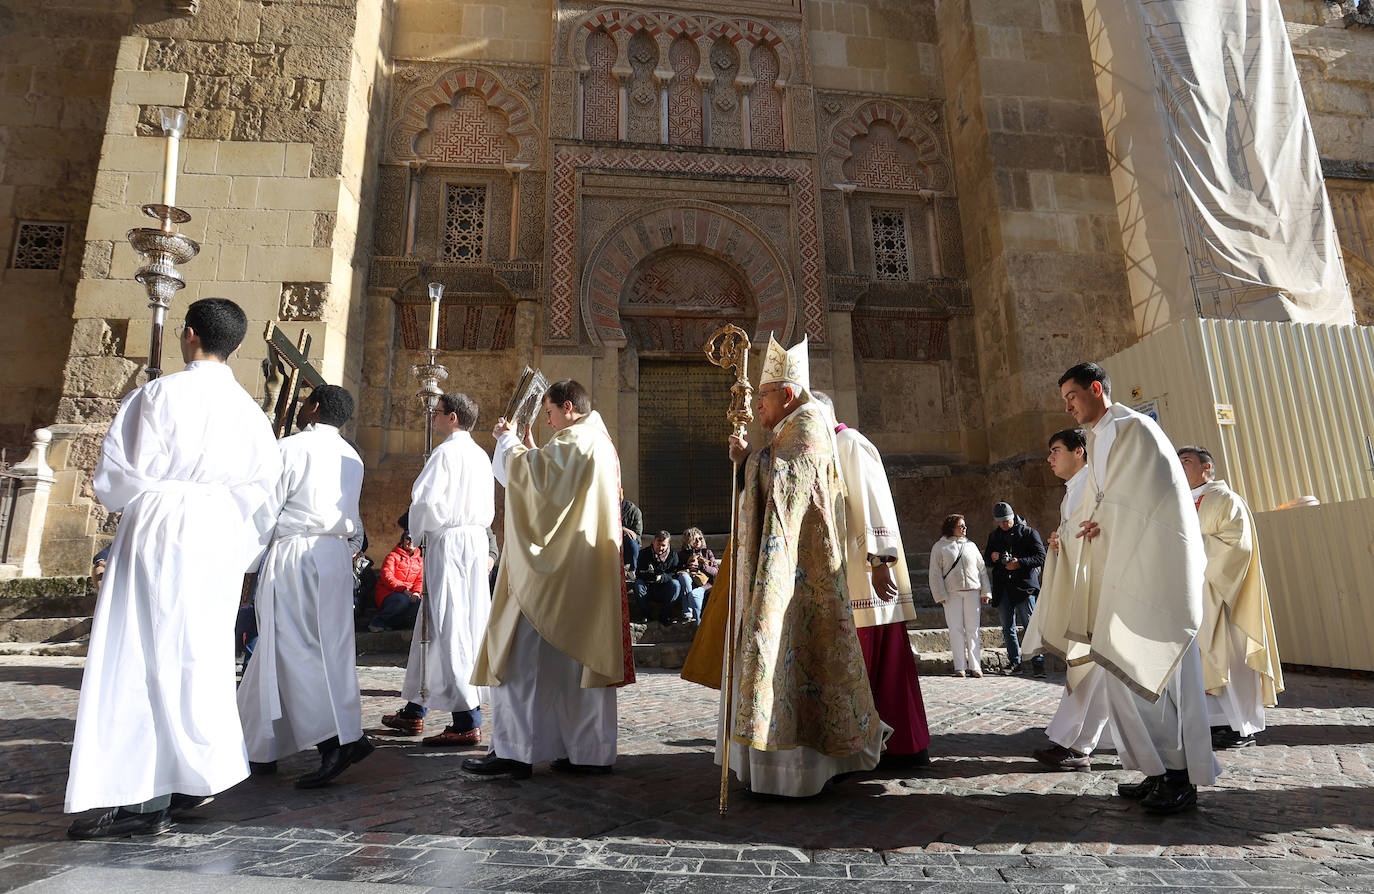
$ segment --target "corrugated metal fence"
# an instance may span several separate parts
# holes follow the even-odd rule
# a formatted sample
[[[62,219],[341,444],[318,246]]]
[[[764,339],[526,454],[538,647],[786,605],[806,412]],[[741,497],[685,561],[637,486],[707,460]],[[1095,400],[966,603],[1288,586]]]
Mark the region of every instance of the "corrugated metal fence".
[[[1176,445],[1201,444],[1213,452],[1220,476],[1248,501],[1256,515],[1282,659],[1289,662],[1374,670],[1374,461],[1367,439],[1374,435],[1374,330],[1368,327],[1220,320],[1183,320],[1102,362],[1113,379],[1113,399],[1136,408],[1154,408],[1162,427]],[[1272,512],[1276,506],[1303,495],[1317,496],[1323,506]]]

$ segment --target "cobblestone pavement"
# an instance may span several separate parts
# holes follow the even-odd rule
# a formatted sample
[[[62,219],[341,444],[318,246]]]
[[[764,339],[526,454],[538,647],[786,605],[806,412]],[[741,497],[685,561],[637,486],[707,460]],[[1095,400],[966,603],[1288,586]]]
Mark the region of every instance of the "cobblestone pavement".
[[[1090,773],[1043,772],[1030,758],[1061,692],[1057,679],[929,677],[923,681],[936,762],[927,772],[865,773],[806,803],[749,800],[736,790],[727,817],[717,815],[718,774],[709,752],[717,695],[662,671],[643,672],[639,683],[620,692],[620,759],[610,777],[565,777],[540,766],[530,781],[482,780],[461,773],[458,761],[481,750],[424,750],[415,739],[385,736],[377,718],[399,706],[400,668],[361,667],[366,725],[380,747],[375,754],[324,790],[296,791],[289,781],[315,766],[313,751],[283,760],[279,776],[251,779],[220,796],[171,835],[114,844],[66,841],[62,802],[81,671],[78,659],[23,658],[0,661],[0,891],[141,891],[168,889],[308,892],[418,890],[645,892],[830,891],[845,883],[862,892],[1030,892],[1334,890],[1374,891],[1374,680],[1293,673],[1258,747],[1221,753],[1225,773],[1194,813],[1159,819],[1114,796],[1117,782],[1136,779],[1105,754]]]

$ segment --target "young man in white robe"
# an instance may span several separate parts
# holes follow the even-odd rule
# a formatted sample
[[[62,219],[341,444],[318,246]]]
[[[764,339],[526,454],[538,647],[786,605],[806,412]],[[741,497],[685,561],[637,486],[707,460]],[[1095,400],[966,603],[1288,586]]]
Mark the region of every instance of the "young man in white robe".
[[[1095,363],[1080,363],[1066,372],[1059,382],[1067,413],[1088,429],[1089,498],[1074,518],[1082,544],[1070,593],[1040,627],[1045,646],[1068,658],[1071,667],[1089,658],[1107,670],[1106,692],[1113,737],[1123,766],[1146,773],[1144,782],[1118,785],[1120,796],[1140,801],[1147,811],[1166,815],[1196,807],[1198,785],[1212,785],[1220,770],[1211,748],[1197,635],[1203,616],[1203,578],[1205,559],[1202,538],[1186,479],[1168,440],[1153,419],[1111,402],[1108,373]],[[1088,656],[1077,655],[1083,645],[1088,646]]]
[[[427,592],[417,615],[402,693],[408,704],[381,719],[384,725],[410,735],[421,733],[428,710],[451,711],[451,723],[444,730],[421,740],[424,746],[457,747],[477,745],[482,739],[482,691],[470,681],[490,611],[488,529],[494,517],[495,483],[489,457],[470,435],[478,419],[479,405],[464,393],[442,394],[434,412],[434,433],[443,441],[436,446],[412,488],[412,500],[407,516],[411,534],[423,544]],[[427,648],[422,645],[426,634],[430,641]]]
[[[324,786],[374,750],[362,730],[352,602],[352,557],[362,548],[363,530],[358,509],[364,463],[338,430],[353,414],[354,400],[341,386],[321,385],[306,398],[297,417],[302,431],[279,442],[283,466],[272,503],[277,515],[272,542],[259,572],[255,606],[259,637],[253,660],[249,662],[236,695],[251,767],[255,774],[275,773],[277,760],[313,746],[320,752],[320,768],[295,780],[298,789]]]
[[[1047,460],[1056,476],[1065,482],[1065,494],[1061,502],[1061,520],[1058,528],[1049,535],[1041,595],[1022,642],[1028,655],[1040,650],[1040,629],[1060,586],[1070,582],[1084,541],[1073,536],[1076,531],[1074,519],[1082,505],[1088,486],[1086,435],[1078,429],[1064,429],[1051,436]],[[1090,659],[1068,668],[1065,690],[1055,714],[1045,732],[1052,746],[1033,751],[1032,756],[1041,763],[1058,770],[1088,770],[1091,765],[1091,753],[1100,746],[1108,721],[1104,670]],[[1087,657],[1087,647],[1080,646],[1078,657]],[[1065,598],[1061,590],[1058,598]]]
[[[123,513],[97,601],[77,716],[65,806],[67,813],[105,807],[99,814],[74,821],[68,835],[81,839],[157,834],[170,828],[169,811],[196,806],[248,776],[249,769],[235,698],[235,662],[230,638],[244,574],[259,554],[275,519],[265,510],[281,470],[280,455],[265,414],[236,380],[225,361],[241,342],[248,324],[242,309],[227,299],[209,298],[189,304],[179,339],[186,370],[152,380],[125,397],[103,443],[91,485],[106,510]]]
[[[635,681],[622,557],[622,530],[618,457],[610,435],[581,383],[566,378],[551,385],[543,398],[544,418],[555,434],[541,447],[535,447],[531,431],[522,440],[503,417],[492,430],[497,442],[491,467],[506,490],[504,554],[493,595],[491,614],[472,679],[475,684],[491,687],[490,751],[485,757],[464,759],[462,769],[478,775],[529,778],[533,764],[551,760],[555,772],[603,774],[612,772],[617,746],[616,687]]]
[[[1213,748],[1223,749],[1253,745],[1255,734],[1265,729],[1265,708],[1277,704],[1277,693],[1283,691],[1283,679],[1253,517],[1246,503],[1224,481],[1215,478],[1213,457],[1204,446],[1183,446],[1177,452],[1197,507],[1207,558],[1203,624],[1199,636]]]

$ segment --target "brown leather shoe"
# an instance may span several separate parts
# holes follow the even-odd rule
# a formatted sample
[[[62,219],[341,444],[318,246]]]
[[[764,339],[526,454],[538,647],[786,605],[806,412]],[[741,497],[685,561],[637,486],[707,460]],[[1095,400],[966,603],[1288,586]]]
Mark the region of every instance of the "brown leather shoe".
[[[1052,768],[1062,770],[1090,770],[1091,762],[1089,756],[1054,743],[1051,747],[1036,750],[1032,752],[1032,756],[1041,763]]]
[[[481,741],[482,733],[481,726],[467,731],[458,732],[448,728],[437,734],[422,739],[423,746],[440,747],[457,747],[478,745]]]
[[[407,715],[401,712],[392,714],[384,715],[381,719],[382,725],[409,735],[418,735],[424,732],[424,718]]]

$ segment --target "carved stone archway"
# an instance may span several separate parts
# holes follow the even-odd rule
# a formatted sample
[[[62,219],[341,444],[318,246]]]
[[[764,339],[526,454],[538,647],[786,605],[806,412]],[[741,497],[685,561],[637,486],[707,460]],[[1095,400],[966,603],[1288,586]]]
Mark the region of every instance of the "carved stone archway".
[[[737,271],[757,307],[756,337],[772,331],[781,342],[788,338],[794,322],[794,285],[779,249],[747,219],[723,206],[707,202],[681,201],[640,210],[620,220],[600,239],[589,254],[581,279],[581,306],[591,339],[594,344],[621,347],[627,342],[621,311],[621,296],[627,280],[649,260],[669,251],[695,252],[721,260]]]

